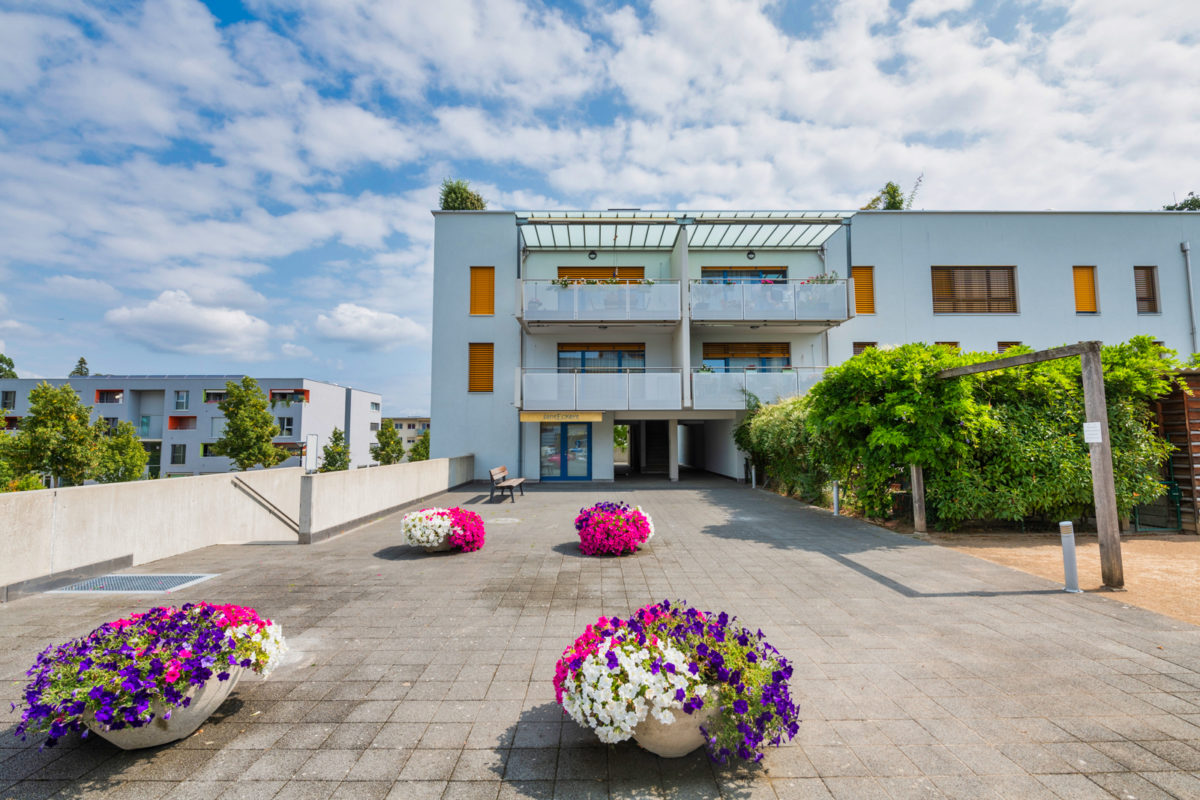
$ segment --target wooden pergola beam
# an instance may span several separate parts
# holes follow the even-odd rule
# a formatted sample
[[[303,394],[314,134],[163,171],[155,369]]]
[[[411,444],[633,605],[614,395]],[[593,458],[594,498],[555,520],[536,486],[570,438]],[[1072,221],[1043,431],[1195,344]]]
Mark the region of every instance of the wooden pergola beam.
[[[1086,352],[1100,353],[1101,341],[1087,341],[1075,344],[1024,354],[992,360],[975,364],[951,368],[937,372],[935,378],[948,379],[1032,364],[1074,356],[1081,356]]]

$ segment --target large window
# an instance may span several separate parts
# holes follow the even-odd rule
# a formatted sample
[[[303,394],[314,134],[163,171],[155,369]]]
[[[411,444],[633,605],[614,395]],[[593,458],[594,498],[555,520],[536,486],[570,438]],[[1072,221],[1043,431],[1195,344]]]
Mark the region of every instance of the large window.
[[[1098,312],[1098,304],[1097,300],[1095,266],[1073,266],[1073,279],[1075,306],[1076,314],[1094,314]]]
[[[559,343],[558,348],[558,369],[586,372],[643,372],[645,367],[645,345],[641,343]]]
[[[215,443],[203,443],[201,446],[201,457],[213,457],[219,455],[214,452]]]
[[[197,418],[194,416],[168,416],[168,430],[177,431],[195,430],[197,427]]]
[[[856,315],[869,314],[875,314],[875,300],[873,266],[857,266],[851,268],[851,275],[854,282],[854,291],[855,311]]]
[[[226,399],[227,393],[225,390],[204,390],[203,395],[203,402],[207,404],[216,404],[222,402]]]
[[[11,391],[4,391],[0,392],[0,409],[7,410],[15,409],[16,405],[16,390]]]
[[[1157,271],[1155,266],[1134,266],[1137,309],[1138,314],[1149,313],[1158,313],[1160,309],[1159,305],[1157,279]]]
[[[757,266],[731,266],[701,267],[701,279],[707,283],[744,283],[785,282],[787,278],[787,267]]]
[[[707,342],[702,345],[703,367],[709,370],[722,372],[764,368],[778,368],[790,366],[790,347],[788,343],[719,343]]]
[[[493,315],[495,308],[494,286],[495,268],[490,267],[470,267],[469,306],[469,313],[473,315]]]
[[[96,390],[95,395],[95,402],[98,404],[118,404],[123,403],[123,390]]]
[[[1015,266],[984,267],[963,267],[935,266],[931,268],[933,305],[933,313],[981,314],[986,313],[1017,313]]]
[[[186,463],[186,444],[171,444],[170,463],[173,465],[181,465]]]
[[[190,391],[186,390],[175,390],[175,410],[187,410],[189,403]]]
[[[493,391],[494,354],[494,343],[468,343],[468,391],[474,393],[489,393]]]
[[[558,278],[579,281],[607,281],[615,279],[619,282],[627,282],[640,281],[644,279],[644,266],[605,266],[565,267],[561,265],[558,269]]]
[[[279,436],[290,437],[294,435],[294,417],[277,417],[277,425],[280,430]]]

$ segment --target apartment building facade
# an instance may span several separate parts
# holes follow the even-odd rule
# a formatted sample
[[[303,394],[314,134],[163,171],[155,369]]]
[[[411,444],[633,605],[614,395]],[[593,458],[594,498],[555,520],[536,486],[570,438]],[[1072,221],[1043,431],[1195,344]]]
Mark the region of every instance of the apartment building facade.
[[[399,435],[407,453],[430,426],[430,417],[386,417],[382,419],[384,425],[392,425]]]
[[[475,452],[478,478],[501,464],[531,480],[613,480],[613,426],[628,425],[630,470],[675,479],[681,464],[741,478],[743,460],[731,440],[749,391],[766,402],[805,393],[825,370],[865,348],[921,341],[998,352],[1014,344],[1044,347],[1088,339],[1116,342],[1145,333],[1184,353],[1197,351],[1188,241],[1200,239],[1200,213],[825,212],[537,211],[533,212],[435,212],[432,456]]]
[[[217,405],[225,398],[225,383],[242,381],[243,375],[213,376],[129,376],[97,375],[43,381],[58,386],[68,383],[92,410],[92,420],[103,419],[113,426],[122,420],[134,424],[150,456],[149,477],[169,477],[227,472],[234,468],[230,459],[211,454],[212,444],[222,435],[225,419]],[[294,454],[279,466],[299,466],[308,435],[315,433],[319,447],[326,445],[335,426],[346,432],[353,467],[371,465],[370,448],[381,421],[381,398],[378,394],[306,378],[269,378],[256,380],[267,395],[280,433],[274,443]],[[0,379],[0,399],[6,430],[14,431],[29,408],[29,393],[42,379]]]

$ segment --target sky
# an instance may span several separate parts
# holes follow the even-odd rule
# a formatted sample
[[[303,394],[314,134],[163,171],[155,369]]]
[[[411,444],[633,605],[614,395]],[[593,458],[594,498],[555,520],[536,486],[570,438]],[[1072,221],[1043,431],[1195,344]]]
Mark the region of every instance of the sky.
[[[108,4],[55,0],[0,0],[0,351],[13,358],[21,377],[63,377],[82,355],[94,371],[112,374],[235,374],[315,378],[380,392],[386,415],[429,412],[433,217],[441,180],[467,178],[495,209],[610,208],[850,209],[860,207],[889,179],[908,189],[923,175],[915,209],[1155,209],[1200,188],[1200,3],[1195,0],[688,0],[535,2],[531,0],[159,0]]]

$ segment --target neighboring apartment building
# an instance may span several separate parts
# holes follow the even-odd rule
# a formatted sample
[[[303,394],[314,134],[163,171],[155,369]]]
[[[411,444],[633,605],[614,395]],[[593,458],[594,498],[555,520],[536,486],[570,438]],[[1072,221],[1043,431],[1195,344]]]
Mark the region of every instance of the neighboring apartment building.
[[[1040,348],[1091,339],[1114,343],[1145,333],[1184,353],[1197,352],[1189,241],[1200,241],[1200,214],[1181,212],[701,212],[663,211],[435,212],[434,304],[431,456],[474,453],[477,479],[499,464],[531,480],[612,480],[614,425],[629,425],[631,469],[676,479],[680,463],[732,477],[742,477],[742,459],[730,438],[750,391],[765,402],[804,393],[830,364],[840,363],[866,347],[918,342],[943,343],[967,350],[999,351],[1018,343]]]
[[[129,421],[136,427],[151,458],[147,469],[151,477],[225,473],[234,467],[229,459],[209,454],[211,446],[221,435],[225,422],[217,403],[224,399],[226,381],[240,382],[244,376],[133,376],[95,375],[44,381],[56,386],[69,383],[85,404],[92,406],[92,419],[103,418],[114,426],[120,421]],[[299,378],[256,379],[271,401],[270,409],[281,431],[274,443],[294,454],[279,466],[299,466],[307,435],[317,434],[319,448],[327,444],[334,427],[346,431],[353,467],[371,465],[370,448],[381,420],[381,397],[377,394],[315,380]],[[14,430],[29,408],[28,394],[42,379],[0,379],[0,400],[7,430]]]
[[[423,434],[430,428],[430,418],[422,417],[384,417],[383,424],[391,424],[401,437],[406,454]]]

